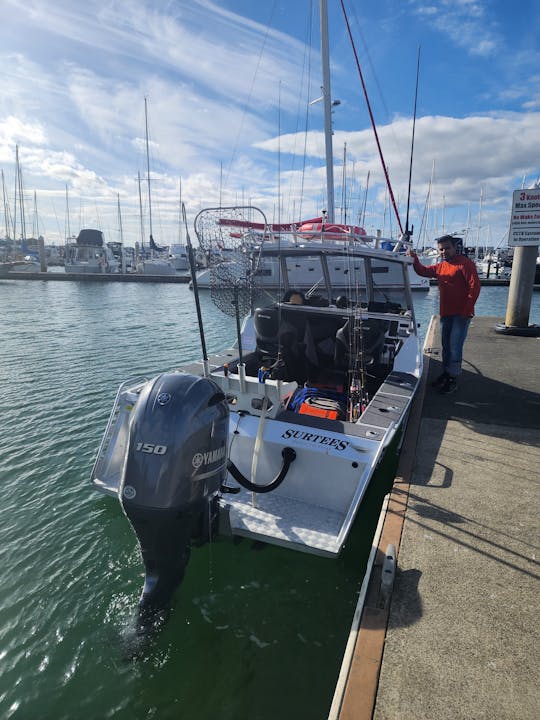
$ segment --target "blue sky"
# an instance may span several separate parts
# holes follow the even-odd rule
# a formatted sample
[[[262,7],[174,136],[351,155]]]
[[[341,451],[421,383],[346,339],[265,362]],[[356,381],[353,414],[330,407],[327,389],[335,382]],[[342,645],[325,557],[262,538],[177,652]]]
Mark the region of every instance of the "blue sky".
[[[0,48],[3,81],[0,108],[0,160],[10,207],[14,204],[15,148],[18,144],[25,191],[27,235],[32,229],[35,190],[38,226],[48,242],[63,242],[66,231],[66,185],[69,198],[69,230],[75,235],[81,227],[100,227],[110,241],[119,239],[118,196],[126,244],[141,239],[137,174],[141,174],[144,221],[148,235],[144,97],[148,103],[154,237],[161,245],[179,240],[179,189],[191,220],[202,206],[251,202],[264,210],[270,220],[314,217],[324,206],[324,145],[322,131],[322,104],[308,104],[321,95],[317,2],[306,0],[162,0],[3,0]],[[405,219],[417,58],[420,47],[420,71],[410,217],[421,245],[443,232],[469,230],[471,242],[496,245],[506,235],[513,189],[532,186],[540,177],[540,14],[535,0],[526,0],[516,6],[504,0],[344,0],[401,217]],[[333,112],[337,220],[346,209],[348,222],[362,220],[368,231],[396,232],[396,223],[388,211],[381,168],[339,0],[328,0],[333,98],[342,101]],[[0,233],[5,233],[2,211]]]

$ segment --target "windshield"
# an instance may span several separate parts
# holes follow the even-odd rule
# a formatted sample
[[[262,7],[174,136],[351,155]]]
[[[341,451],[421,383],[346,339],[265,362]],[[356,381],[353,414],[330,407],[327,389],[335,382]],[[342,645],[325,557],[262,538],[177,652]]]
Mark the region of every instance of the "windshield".
[[[300,255],[296,257],[290,256],[285,257],[286,274],[289,288],[302,291],[307,298],[314,299],[318,298],[327,303],[331,302],[327,289],[325,275],[325,271],[321,255]]]
[[[383,258],[371,258],[369,261],[371,269],[371,274],[373,290],[372,300],[376,303],[393,303],[398,305],[403,309],[410,309],[405,284],[405,279],[404,272],[408,273],[408,267],[402,263],[390,261]]]

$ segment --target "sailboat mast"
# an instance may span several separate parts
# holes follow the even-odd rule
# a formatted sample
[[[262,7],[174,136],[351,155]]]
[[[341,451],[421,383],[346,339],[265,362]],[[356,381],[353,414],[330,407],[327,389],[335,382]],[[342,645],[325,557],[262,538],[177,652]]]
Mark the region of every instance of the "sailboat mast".
[[[327,0],[320,0],[320,33],[322,68],[322,80],[323,84],[322,88],[324,111],[324,121],[325,143],[327,196],[327,219],[330,224],[335,222],[334,197],[333,156],[332,131],[332,118],[331,109],[332,105],[331,92],[329,50],[328,29],[328,5]]]
[[[67,183],[65,187],[66,205],[66,216],[65,235],[67,241],[71,236],[70,224],[69,203],[69,199],[68,188]]]
[[[182,242],[182,180],[180,177],[179,182],[179,208],[178,223],[179,229],[178,238],[178,242],[181,246]]]
[[[142,202],[141,185],[141,181],[140,172],[138,172],[138,189],[139,197],[140,219],[141,243],[141,250],[144,250],[144,230],[143,213]]]
[[[24,247],[26,239],[25,214],[24,211],[24,199],[22,175],[19,160],[18,144],[16,147],[16,194],[18,188],[20,222],[21,226],[21,239]],[[15,198],[15,208],[17,203],[17,195]]]
[[[37,238],[39,234],[39,224],[38,220],[37,201],[37,195],[36,190],[34,190],[33,197],[34,204],[33,207],[32,230],[32,237]]]
[[[149,223],[150,237],[153,237],[152,215],[151,198],[151,189],[150,174],[149,151],[148,124],[147,104],[147,100],[145,97],[145,127],[146,147],[147,169],[147,182],[148,188],[149,210]]]
[[[17,224],[17,196],[18,174],[18,147],[16,144],[16,166],[15,177],[14,200],[14,205],[13,228],[13,239],[16,244],[17,238],[17,232],[16,228]]]
[[[118,192],[117,195],[117,203],[118,213],[119,231],[120,241],[123,245],[123,229],[121,212],[120,203],[120,196]]]
[[[5,220],[5,238],[7,241],[10,237],[11,231],[9,220],[9,215],[7,195],[6,191],[5,182],[4,172],[5,171],[1,170],[2,185],[3,195],[3,201]]]
[[[346,165],[347,157],[347,145],[345,141],[343,152],[343,164],[342,181],[341,204],[341,222],[347,224],[347,199],[346,195],[347,189]]]
[[[483,194],[483,187],[481,187],[480,192],[479,208],[478,215],[477,239],[476,244],[476,252],[475,257],[478,258],[479,249],[480,249],[481,223],[482,214]]]

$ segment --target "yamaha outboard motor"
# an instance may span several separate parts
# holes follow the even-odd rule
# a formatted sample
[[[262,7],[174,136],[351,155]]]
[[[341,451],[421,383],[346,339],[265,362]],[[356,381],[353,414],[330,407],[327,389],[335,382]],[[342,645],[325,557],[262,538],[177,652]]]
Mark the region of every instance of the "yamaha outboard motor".
[[[211,379],[180,373],[165,373],[150,381],[143,387],[130,420],[128,447],[119,492],[121,504],[138,538],[145,568],[145,583],[140,602],[141,618],[167,607],[175,589],[182,579],[192,544],[202,544],[209,539],[216,513],[218,493],[227,471],[228,405],[220,388]]]

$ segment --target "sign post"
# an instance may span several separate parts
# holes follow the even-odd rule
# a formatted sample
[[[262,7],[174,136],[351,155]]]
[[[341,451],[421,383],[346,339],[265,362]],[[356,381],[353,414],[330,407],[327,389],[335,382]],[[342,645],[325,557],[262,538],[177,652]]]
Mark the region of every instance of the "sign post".
[[[509,247],[530,246],[538,247],[540,244],[540,187],[529,190],[518,190],[514,191],[509,235],[508,242]]]
[[[507,334],[524,335],[540,335],[540,326],[528,326],[538,251],[540,243],[540,186],[532,189],[524,189],[514,191],[508,243],[509,247],[515,247],[508,298],[505,324],[496,326],[496,331]]]

